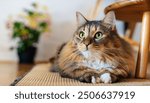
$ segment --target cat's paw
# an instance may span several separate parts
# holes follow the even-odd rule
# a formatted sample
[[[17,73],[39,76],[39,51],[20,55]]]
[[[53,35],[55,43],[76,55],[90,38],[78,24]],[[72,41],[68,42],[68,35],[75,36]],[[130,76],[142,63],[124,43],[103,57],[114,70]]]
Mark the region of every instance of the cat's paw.
[[[100,80],[99,75],[95,73],[89,73],[91,72],[87,73],[86,73],[79,78],[78,79],[79,81],[89,83],[98,83]],[[98,80],[98,78],[99,78],[99,79]]]
[[[100,83],[100,77],[96,76],[92,76],[91,79],[91,83],[96,84],[96,83]]]
[[[101,75],[100,76],[100,82],[105,83],[112,83],[112,79],[110,73],[105,73]]]
[[[86,73],[77,79],[81,82],[91,83],[92,79],[92,75],[90,73]]]
[[[96,83],[96,79],[93,75],[91,78],[91,83],[95,84]]]

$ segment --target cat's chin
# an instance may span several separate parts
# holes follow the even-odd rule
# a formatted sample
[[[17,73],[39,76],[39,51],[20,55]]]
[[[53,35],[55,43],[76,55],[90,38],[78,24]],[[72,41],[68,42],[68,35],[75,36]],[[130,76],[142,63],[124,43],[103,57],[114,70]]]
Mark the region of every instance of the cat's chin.
[[[86,51],[81,51],[82,55],[86,58],[89,58],[91,56],[91,52],[88,50],[84,50]]]

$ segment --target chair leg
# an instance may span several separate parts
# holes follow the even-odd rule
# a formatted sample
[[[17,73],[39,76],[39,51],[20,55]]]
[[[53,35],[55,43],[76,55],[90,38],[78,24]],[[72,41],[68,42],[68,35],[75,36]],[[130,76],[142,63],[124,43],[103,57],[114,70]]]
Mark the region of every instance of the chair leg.
[[[134,75],[138,78],[146,78],[147,67],[148,63],[148,53],[149,49],[150,37],[150,11],[147,11],[143,13],[142,24],[141,38],[139,50],[138,55],[137,64],[136,71],[136,75]]]
[[[99,11],[100,6],[104,0],[97,0],[96,3],[95,7],[93,9],[91,14],[90,15],[89,19],[96,19],[96,17],[97,17],[100,10]]]
[[[130,22],[125,34],[125,36],[131,39],[132,39],[134,31],[136,24],[136,22]]]

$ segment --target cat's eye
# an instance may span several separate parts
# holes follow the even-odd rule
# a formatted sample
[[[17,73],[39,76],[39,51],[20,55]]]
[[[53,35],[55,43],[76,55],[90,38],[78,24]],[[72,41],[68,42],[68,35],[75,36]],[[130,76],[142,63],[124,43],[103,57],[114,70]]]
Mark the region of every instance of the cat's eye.
[[[95,39],[98,40],[100,40],[103,36],[104,35],[100,32],[97,32],[95,35]]]
[[[80,31],[79,36],[80,38],[84,38],[85,37],[85,33],[82,31]]]

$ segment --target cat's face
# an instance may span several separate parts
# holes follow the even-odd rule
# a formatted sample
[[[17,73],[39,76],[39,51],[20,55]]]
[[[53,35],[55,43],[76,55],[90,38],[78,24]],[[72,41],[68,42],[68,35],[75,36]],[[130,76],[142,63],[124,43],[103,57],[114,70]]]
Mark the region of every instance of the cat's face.
[[[82,14],[78,13],[77,14],[78,29],[77,30],[75,34],[73,39],[77,46],[77,49],[83,53],[84,54],[90,53],[91,52],[93,53],[98,51],[104,49],[106,45],[104,44],[108,44],[111,36],[110,37],[110,32],[114,26],[114,21],[115,19],[114,14],[113,12],[109,12],[102,21],[88,21]]]

